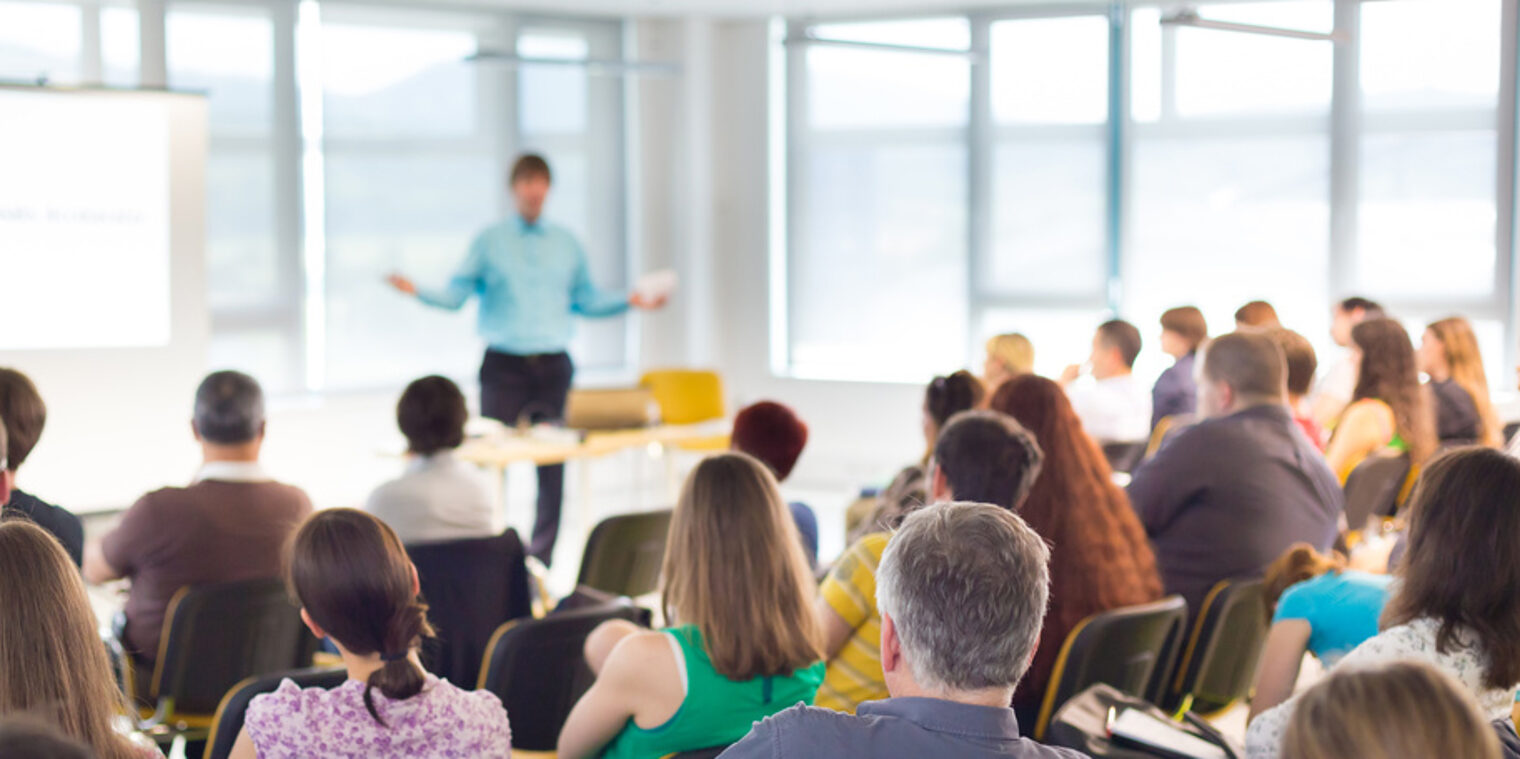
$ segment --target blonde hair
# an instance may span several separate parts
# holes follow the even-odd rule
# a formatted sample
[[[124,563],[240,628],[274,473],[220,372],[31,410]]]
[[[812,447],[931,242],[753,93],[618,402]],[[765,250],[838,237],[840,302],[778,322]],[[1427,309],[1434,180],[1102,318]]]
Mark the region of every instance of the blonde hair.
[[[0,716],[27,714],[57,727],[61,732],[90,746],[103,759],[128,759],[138,755],[126,738],[113,731],[112,720],[126,709],[125,700],[115,682],[104,644],[97,635],[97,623],[79,574],[57,539],[24,518],[0,521]]]
[[[736,681],[788,674],[822,659],[822,632],[812,609],[815,588],[796,528],[772,475],[763,463],[743,453],[725,453],[702,460],[687,480],[672,517],[662,572],[664,580],[662,600],[669,622],[697,626],[705,649],[717,673]]]
[[[1032,374],[1034,363],[1034,349],[1030,340],[1020,333],[1009,333],[995,336],[986,343],[986,353],[1007,368],[1013,375]]]
[[[1471,396],[1480,418],[1479,443],[1493,447],[1503,445],[1502,425],[1491,401],[1489,387],[1477,339],[1468,321],[1461,317],[1450,317],[1428,324],[1427,328],[1440,342],[1451,373],[1451,379]]]
[[[1399,661],[1375,668],[1336,671],[1300,696],[1284,734],[1282,759],[1411,759],[1441,756],[1462,757],[1466,759],[1498,759],[1501,755],[1496,733],[1482,714],[1472,695],[1447,675],[1420,661]]]

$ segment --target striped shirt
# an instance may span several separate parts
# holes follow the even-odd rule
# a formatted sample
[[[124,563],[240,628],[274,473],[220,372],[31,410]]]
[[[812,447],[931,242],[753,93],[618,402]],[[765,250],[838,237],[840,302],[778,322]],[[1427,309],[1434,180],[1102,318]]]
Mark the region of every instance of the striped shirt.
[[[827,662],[827,671],[815,703],[820,707],[853,714],[861,703],[888,698],[880,657],[880,617],[876,604],[876,571],[890,536],[886,533],[875,533],[864,537],[845,552],[820,588],[821,597],[853,631],[843,648]]]

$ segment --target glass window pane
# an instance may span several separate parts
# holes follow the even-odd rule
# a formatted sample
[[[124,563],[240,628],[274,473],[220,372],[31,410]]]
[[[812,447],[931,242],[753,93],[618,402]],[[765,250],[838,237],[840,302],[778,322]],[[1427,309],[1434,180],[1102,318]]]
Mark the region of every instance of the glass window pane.
[[[1372,110],[1493,107],[1500,87],[1501,0],[1400,0],[1361,4],[1361,81],[1365,108]]]
[[[475,64],[465,63],[464,58],[477,52],[475,36],[465,31],[393,28],[325,23],[321,31],[325,134],[332,138],[364,137],[469,136],[477,132]],[[407,55],[397,55],[396,50],[405,50]]]
[[[1421,132],[1365,135],[1362,140],[1361,201],[1358,219],[1359,236],[1358,281],[1362,289],[1388,297],[1399,296],[1487,295],[1494,291],[1496,206],[1494,198],[1497,138],[1491,129],[1462,132]],[[1431,266],[1432,255],[1439,257],[1441,266]]]
[[[810,33],[817,38],[824,39],[912,46],[951,50],[970,50],[970,26],[965,18],[938,18],[934,19],[915,19],[827,24],[811,26]]]
[[[237,15],[200,11],[198,5],[196,11],[171,10],[166,19],[168,73],[170,86],[181,89],[204,90],[209,94],[208,118],[213,135],[265,135],[272,129],[273,26],[268,16]]]
[[[1105,310],[1093,309],[990,309],[983,315],[974,349],[974,355],[981,355],[985,341],[996,335],[1016,332],[1028,337],[1035,350],[1034,373],[1049,377],[1058,377],[1066,366],[1085,361],[1095,328],[1108,318]],[[1149,333],[1145,331],[1145,325],[1140,325],[1144,338],[1142,342],[1149,348]]]
[[[991,67],[992,107],[994,118],[999,123],[1101,123],[1106,121],[1108,90],[1108,22],[1104,17],[1088,16],[1001,22],[991,25]]]
[[[1106,224],[1106,164],[1104,143],[1097,137],[1078,137],[1070,139],[1012,140],[1002,142],[995,148],[993,186],[993,249],[989,261],[989,286],[998,291],[1052,294],[1101,294],[1107,278],[1105,234]]]
[[[281,393],[295,390],[301,386],[297,370],[298,358],[292,351],[298,344],[287,331],[271,327],[245,330],[218,330],[213,332],[208,349],[208,370],[232,369],[245,372],[258,379],[267,393]]]
[[[1138,122],[1150,122],[1158,120],[1162,114],[1163,43],[1160,10],[1152,7],[1136,8],[1131,11],[1129,29],[1131,118]]]
[[[78,83],[80,76],[81,13],[77,6],[55,3],[0,0],[0,80],[31,82]]]
[[[101,47],[104,83],[111,86],[134,87],[139,85],[140,52],[139,13],[135,8],[119,7],[105,7],[100,11],[101,33]]]
[[[1177,64],[1176,93],[1178,113],[1184,117],[1235,114],[1261,114],[1328,113],[1331,96],[1333,44],[1327,41],[1303,40],[1218,30],[1181,27],[1176,29]],[[1203,5],[1198,13],[1205,18],[1310,31],[1328,31],[1333,23],[1331,2],[1311,1]]]
[[[581,66],[525,63],[518,68],[518,101],[520,125],[523,135],[574,134],[586,131],[588,119],[588,71]],[[585,36],[562,32],[527,30],[518,39],[517,54],[525,58],[584,60],[588,58],[589,46]]]
[[[965,59],[940,55],[812,45],[806,52],[808,87],[808,122],[814,128],[952,127],[965,125],[968,117],[969,97],[969,66]]]
[[[275,215],[274,167],[271,157],[266,151],[212,147],[207,159],[206,178],[207,283],[209,304],[213,310],[264,305],[282,299],[294,300],[296,296],[282,289],[279,255],[273,227]]]

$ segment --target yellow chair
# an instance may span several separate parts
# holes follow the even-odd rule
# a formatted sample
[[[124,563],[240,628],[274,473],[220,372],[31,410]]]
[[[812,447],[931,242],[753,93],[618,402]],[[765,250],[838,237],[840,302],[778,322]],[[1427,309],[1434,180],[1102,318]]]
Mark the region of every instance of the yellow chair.
[[[712,370],[666,369],[647,372],[641,378],[640,385],[649,389],[660,410],[662,425],[690,425],[725,419],[724,391],[721,376]],[[727,433],[700,440],[682,443],[676,446],[684,450],[703,452],[727,450],[731,438]]]

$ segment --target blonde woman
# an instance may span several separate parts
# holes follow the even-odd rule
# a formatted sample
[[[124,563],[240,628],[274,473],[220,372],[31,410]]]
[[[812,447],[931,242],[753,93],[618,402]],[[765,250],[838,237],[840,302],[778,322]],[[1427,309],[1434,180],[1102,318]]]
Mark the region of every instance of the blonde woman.
[[[1336,672],[1303,694],[1287,728],[1282,753],[1283,759],[1426,759],[1430,757],[1461,757],[1465,759],[1497,759],[1501,756],[1497,735],[1480,712],[1471,694],[1437,669],[1418,661],[1399,661],[1372,668]]]
[[[113,721],[125,711],[125,703],[115,683],[106,651],[97,633],[97,624],[78,570],[55,538],[29,521],[16,519],[0,522],[0,624],[0,716],[26,715],[47,722],[65,735],[89,746],[100,759],[142,759],[161,755],[147,747],[135,745],[113,728]]]
[[[599,756],[611,759],[657,759],[677,752],[729,745],[745,736],[755,722],[800,703],[811,705],[824,674],[819,623],[812,613],[814,589],[793,520],[767,467],[747,454],[729,453],[704,460],[688,478],[673,515],[663,569],[663,604],[672,627],[654,633],[623,622],[608,622],[593,632],[586,642],[586,659],[597,679],[570,714],[557,742],[559,759]]]
[[[1502,445],[1502,425],[1493,407],[1482,359],[1475,335],[1469,322],[1462,317],[1451,317],[1427,324],[1417,356],[1420,370],[1427,374],[1435,405],[1438,436],[1443,443],[1469,444],[1474,443],[1494,447]]]
[[[992,337],[986,344],[986,356],[982,380],[988,397],[1003,383],[1018,376],[1033,373],[1034,349],[1030,340],[1020,333],[1009,333]]]

